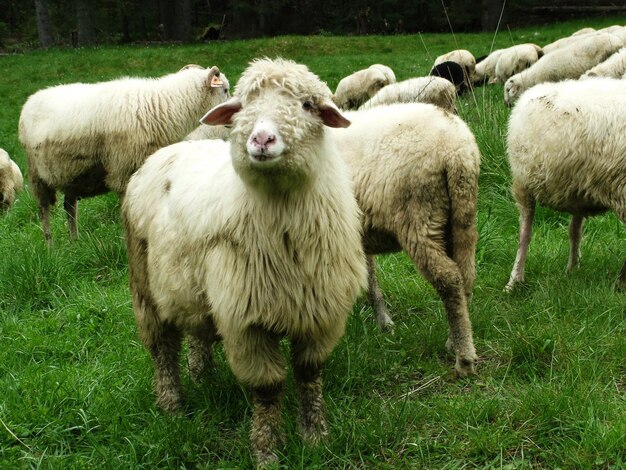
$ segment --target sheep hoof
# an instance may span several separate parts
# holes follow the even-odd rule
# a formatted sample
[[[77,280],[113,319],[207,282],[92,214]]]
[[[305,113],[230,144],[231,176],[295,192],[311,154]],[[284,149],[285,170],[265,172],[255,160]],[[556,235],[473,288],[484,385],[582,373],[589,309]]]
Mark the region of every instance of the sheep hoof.
[[[323,417],[318,417],[314,423],[310,422],[305,424],[306,423],[301,423],[300,428],[300,433],[303,441],[310,446],[314,447],[318,445],[327,438],[329,434],[326,421]]]
[[[465,378],[471,375],[475,375],[476,373],[475,368],[476,358],[468,359],[463,359],[459,358],[456,362],[455,367],[455,372],[458,378]]]
[[[395,323],[391,320],[392,319],[388,317],[385,319],[376,321],[380,330],[386,332],[393,333],[395,329]]]
[[[279,459],[277,455],[273,452],[269,451],[254,451],[255,469],[266,469],[279,468]]]
[[[513,292],[518,284],[520,283],[517,281],[510,280],[502,291],[509,294]]]
[[[168,394],[167,396],[160,396],[157,400],[157,405],[164,411],[169,414],[181,414],[183,409],[183,400],[179,397],[177,397],[172,394]]]

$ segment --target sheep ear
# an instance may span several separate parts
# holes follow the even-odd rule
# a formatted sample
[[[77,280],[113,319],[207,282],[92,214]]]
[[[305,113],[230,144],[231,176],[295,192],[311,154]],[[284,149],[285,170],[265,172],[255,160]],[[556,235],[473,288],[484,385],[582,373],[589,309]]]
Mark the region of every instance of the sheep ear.
[[[345,128],[350,126],[351,122],[341,114],[339,110],[330,102],[319,103],[318,108],[320,116],[324,124],[329,127],[338,128]]]
[[[209,110],[200,120],[201,123],[208,125],[227,125],[232,124],[232,117],[241,109],[242,105],[238,98],[231,98],[231,99]]]

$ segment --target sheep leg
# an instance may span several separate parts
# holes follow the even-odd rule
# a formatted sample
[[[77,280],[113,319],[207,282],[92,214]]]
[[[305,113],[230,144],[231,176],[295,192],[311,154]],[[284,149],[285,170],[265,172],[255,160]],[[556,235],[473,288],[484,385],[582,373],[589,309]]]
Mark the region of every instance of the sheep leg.
[[[469,316],[468,303],[465,291],[465,281],[457,264],[447,256],[444,247],[430,240],[425,240],[408,247],[405,251],[410,254],[415,264],[423,275],[434,287],[442,300],[447,314],[449,326],[449,335],[445,346],[456,355],[455,371],[461,378],[475,373],[475,365],[477,358],[473,342],[472,328]]]
[[[29,175],[31,190],[38,204],[40,218],[45,239],[49,247],[52,243],[51,231],[50,224],[50,209],[56,202],[56,197],[55,190],[38,177],[33,166],[31,164],[31,174]]]
[[[322,391],[322,368],[327,355],[324,351],[328,349],[322,342],[314,344],[309,341],[294,339],[291,346],[293,371],[300,405],[300,415],[299,428],[303,440],[313,445],[317,444],[329,434],[325,415],[325,409]]]
[[[569,226],[570,250],[568,264],[566,270],[567,273],[571,273],[579,266],[580,254],[580,244],[582,237],[582,233],[584,218],[583,216],[574,215]]]
[[[64,208],[67,217],[68,225],[69,236],[72,241],[78,238],[77,223],[77,208],[78,198],[74,195],[66,194],[64,198]]]
[[[518,207],[520,214],[519,246],[509,281],[508,282],[504,291],[511,292],[516,284],[524,282],[524,271],[527,252],[532,235],[532,225],[535,209],[535,205],[534,200],[521,188],[515,193],[518,203]]]
[[[273,465],[278,462],[278,457],[274,451],[284,444],[284,436],[281,426],[280,402],[282,398],[284,386],[282,382],[276,385],[252,387],[252,395],[254,407],[252,415],[252,420],[250,437],[251,441],[252,452],[257,468]]]
[[[380,329],[393,329],[394,325],[384,301],[383,295],[379,286],[376,275],[376,263],[373,255],[368,255],[367,258],[368,280],[368,298],[371,305],[374,310],[376,317],[376,321]]]
[[[183,404],[182,391],[178,358],[182,340],[182,335],[176,326],[170,323],[161,323],[152,326],[155,328],[151,331],[150,343],[148,348],[152,357],[155,370],[154,385],[157,405],[167,412],[176,412],[180,410]]]
[[[205,376],[207,371],[213,367],[213,359],[212,352],[213,344],[217,341],[217,336],[213,322],[209,319],[204,325],[189,335],[188,340],[189,351],[187,359],[189,372],[192,378],[195,382],[199,382]]]
[[[226,329],[219,329],[224,333],[223,344],[227,359],[233,372],[238,379],[251,387],[254,406],[253,410],[250,436],[252,452],[258,466],[266,465],[279,461],[275,451],[284,443],[284,433],[281,420],[280,405],[286,376],[284,359],[280,346],[280,335],[271,333],[258,326],[251,326],[242,331],[233,331]]]

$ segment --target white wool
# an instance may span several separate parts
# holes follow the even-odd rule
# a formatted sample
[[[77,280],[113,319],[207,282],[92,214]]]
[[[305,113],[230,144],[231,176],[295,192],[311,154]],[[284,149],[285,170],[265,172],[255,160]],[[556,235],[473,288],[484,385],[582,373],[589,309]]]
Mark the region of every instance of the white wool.
[[[497,83],[503,83],[512,76],[526,69],[539,60],[543,53],[540,47],[534,44],[521,44],[503,50],[497,61],[495,69],[495,77]]]
[[[418,77],[388,85],[381,90],[372,98],[363,104],[359,109],[365,109],[386,104],[420,102],[433,104],[439,106],[452,112],[456,112],[456,90],[454,84],[444,78],[432,76]]]
[[[509,78],[504,84],[504,101],[511,106],[525,90],[543,82],[555,82],[568,79],[578,78],[586,71],[603,61],[623,46],[621,39],[609,33],[591,33],[578,36],[575,42],[545,55],[529,68]]]
[[[380,64],[374,64],[366,69],[360,70],[344,78],[339,82],[334,95],[333,100],[340,109],[356,109],[366,101],[375,95],[379,90],[388,85],[396,82],[396,77],[392,70],[387,66]]]
[[[598,77],[621,78],[626,72],[626,47],[623,47],[604,61],[589,70],[579,78],[583,79]]]
[[[9,155],[4,149],[0,149],[0,209],[8,209],[15,201],[18,192],[23,189],[23,176],[17,164],[12,160],[11,160]]]
[[[469,51],[465,49],[457,49],[459,50],[454,50],[439,56],[435,59],[433,66],[449,61],[457,63],[463,67],[467,76],[468,83],[473,83],[475,80],[474,76],[476,67],[476,60],[473,54]]]

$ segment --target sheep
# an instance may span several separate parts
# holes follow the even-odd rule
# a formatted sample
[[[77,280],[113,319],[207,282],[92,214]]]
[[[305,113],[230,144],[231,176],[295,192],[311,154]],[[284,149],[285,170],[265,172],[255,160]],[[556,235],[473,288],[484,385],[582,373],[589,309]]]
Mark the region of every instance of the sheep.
[[[626,223],[626,195],[624,191],[626,168],[623,161],[626,154],[626,139],[623,132],[626,119],[626,82],[607,78],[596,78],[592,80],[569,80],[557,83],[546,83],[536,86],[524,93],[514,107],[510,116],[507,143],[508,156],[512,175],[512,192],[520,214],[519,246],[511,275],[505,290],[510,291],[519,283],[523,282],[526,256],[531,237],[532,223],[536,202],[556,210],[573,214],[569,229],[570,251],[567,267],[568,273],[578,267],[584,218],[612,209],[622,222]],[[626,262],[619,274],[615,286],[619,289],[626,287]]]
[[[77,238],[77,202],[79,198],[94,196],[112,191],[123,195],[128,179],[149,155],[159,148],[178,141],[192,130],[207,109],[224,101],[229,97],[229,82],[216,66],[208,69],[191,64],[175,73],[155,79],[126,78],[92,84],[77,83],[61,85],[41,90],[30,96],[24,105],[19,120],[19,138],[26,152],[30,185],[38,205],[45,238],[50,245],[51,237],[49,217],[50,209],[55,203],[57,190],[65,193],[64,206],[67,215],[70,238]]]
[[[362,105],[359,109],[361,110],[385,104],[400,103],[419,102],[430,103],[439,106],[451,112],[456,113],[456,90],[454,85],[449,81],[439,77],[430,76],[426,77],[417,77],[386,86],[372,98]]]
[[[510,47],[506,49],[500,54],[495,67],[495,79],[496,83],[503,83],[512,76],[526,69],[535,63],[543,56],[543,52],[541,48],[534,44],[528,43]]]
[[[456,91],[459,95],[470,89],[471,84],[467,80],[467,74],[461,65],[452,61],[447,61],[434,66],[429,73],[430,76],[439,77],[443,78],[451,82],[455,87]]]
[[[334,95],[333,100],[338,107],[345,110],[350,109],[356,109],[373,96],[383,87],[396,82],[396,77],[392,70],[387,66],[380,64],[373,64],[369,68],[357,71],[341,80],[338,84]]]
[[[585,79],[599,76],[613,78],[621,78],[626,72],[626,47],[624,47],[612,55],[607,59],[594,67],[590,69],[581,76],[580,79]]]
[[[477,241],[476,218],[480,153],[473,135],[463,120],[445,110],[430,104],[412,103],[383,106],[345,113],[352,124],[348,129],[331,129],[331,133],[352,172],[356,197],[363,214],[365,252],[368,256],[368,295],[379,326],[385,328],[393,326],[376,279],[374,254],[404,250],[422,274],[433,286],[443,301],[449,324],[449,334],[446,346],[456,354],[455,370],[460,377],[474,373],[476,358],[468,309],[475,277],[475,250]]]
[[[14,203],[17,196],[17,193],[23,189],[23,176],[17,164],[13,161],[5,150],[0,148],[0,211],[4,212],[10,208]]]
[[[283,439],[279,409],[286,373],[280,342],[282,336],[290,337],[293,370],[300,401],[300,428],[303,438],[313,443],[328,434],[323,409],[321,370],[325,361],[343,334],[348,313],[367,280],[366,260],[361,242],[360,213],[352,190],[348,171],[323,126],[344,127],[350,124],[333,105],[329,88],[304,66],[281,59],[261,59],[253,61],[241,76],[232,99],[210,110],[202,119],[204,124],[233,125],[230,142],[211,140],[179,142],[150,156],[129,182],[122,208],[128,251],[130,285],[139,333],[154,362],[157,403],[166,410],[177,411],[183,405],[177,358],[184,333],[190,337],[189,367],[193,377],[199,378],[210,363],[212,344],[221,337],[227,360],[237,379],[252,388],[253,407],[250,445],[258,466],[277,461],[275,450]]]
[[[470,87],[474,80],[476,64],[476,60],[474,56],[470,51],[463,49],[458,49],[439,56],[434,60],[433,68],[445,62],[455,62],[462,66],[465,74],[465,81],[466,87]]]
[[[507,49],[500,49],[492,51],[486,58],[476,62],[473,84],[495,83],[495,70],[499,57]]]
[[[609,33],[590,33],[581,37],[574,43],[545,55],[529,68],[509,78],[504,84],[504,100],[507,105],[511,106],[524,90],[543,82],[555,82],[567,79],[579,78],[583,73],[604,60],[623,46],[622,40]]]

